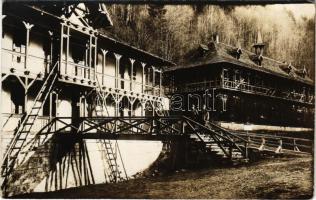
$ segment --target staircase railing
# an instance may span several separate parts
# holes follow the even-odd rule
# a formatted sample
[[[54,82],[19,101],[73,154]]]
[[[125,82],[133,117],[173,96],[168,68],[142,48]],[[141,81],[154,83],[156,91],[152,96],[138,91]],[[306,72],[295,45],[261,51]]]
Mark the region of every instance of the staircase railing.
[[[17,158],[20,153],[29,134],[39,113],[43,106],[48,96],[52,89],[55,82],[58,77],[57,68],[58,70],[58,61],[52,69],[45,79],[43,84],[34,101],[34,103],[30,110],[25,113],[22,121],[17,129],[14,134],[14,136],[11,140],[10,144],[8,147],[6,152],[3,157],[1,175],[5,177],[2,186],[4,185],[6,181],[8,176],[12,171],[16,163]],[[16,152],[12,155],[15,150]]]
[[[205,126],[185,116],[183,116],[187,123],[194,132],[192,134],[196,134],[198,138],[202,141],[204,141],[200,134],[204,133],[208,135],[213,138],[213,139],[227,156],[231,158],[232,158],[232,150],[235,149],[241,153],[245,159],[248,159],[248,141],[241,137],[235,135],[219,127],[215,126],[212,127],[217,127],[217,129],[213,129],[210,127]],[[229,147],[229,152],[227,151],[225,147]]]

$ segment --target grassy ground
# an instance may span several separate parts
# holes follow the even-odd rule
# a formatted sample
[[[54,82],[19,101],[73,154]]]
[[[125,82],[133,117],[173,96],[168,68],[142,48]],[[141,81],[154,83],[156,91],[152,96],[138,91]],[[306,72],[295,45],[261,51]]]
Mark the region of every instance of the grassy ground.
[[[313,187],[312,156],[303,155],[305,156],[290,156],[279,158],[270,158],[253,163],[247,166],[243,166],[220,168],[212,168],[200,170],[188,171],[181,171],[172,175],[159,177],[136,179],[127,182],[115,184],[101,184],[82,187],[47,193],[34,193],[16,197],[19,198],[217,198],[279,198],[283,199],[294,198],[311,198],[313,191]]]

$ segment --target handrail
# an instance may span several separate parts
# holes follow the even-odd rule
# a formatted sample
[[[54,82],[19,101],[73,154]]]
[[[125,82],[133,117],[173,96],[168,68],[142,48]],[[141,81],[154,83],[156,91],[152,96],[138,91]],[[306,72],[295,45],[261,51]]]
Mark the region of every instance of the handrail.
[[[243,142],[245,146],[246,150],[245,151],[240,148],[241,147],[236,144],[237,141],[230,138],[225,137],[225,136],[218,133],[199,123],[185,116],[182,117],[185,119],[185,120],[195,124],[207,131],[212,132],[212,133],[217,136],[214,138],[214,140],[218,140],[216,137],[224,139],[224,140],[228,142],[237,149],[247,158],[247,147],[248,141],[242,138],[238,137],[237,138],[241,140],[238,142]],[[228,154],[224,148],[220,145],[219,146],[227,156],[233,156]],[[195,133],[199,138],[203,141],[199,135],[198,133]],[[236,136],[231,134],[231,136],[236,137]],[[190,127],[191,125],[193,129],[193,127],[191,124]]]
[[[277,148],[276,152],[280,152],[283,148],[287,150],[296,151],[302,152],[299,148],[305,148],[303,152],[308,152],[310,151],[305,149],[313,149],[313,140],[310,140],[302,138],[286,137],[269,135],[261,134],[255,134],[235,133],[242,137],[247,138],[249,144],[253,144],[260,145],[259,149],[260,148],[269,147],[277,147]],[[289,149],[291,147],[293,150]],[[300,143],[298,145],[297,141],[298,142]]]
[[[3,50],[11,54],[25,57],[26,55],[25,53],[12,50],[4,48],[0,48]],[[28,54],[29,57],[32,57],[44,60],[46,60],[46,58],[41,57],[30,54]]]
[[[71,65],[72,66],[80,67],[81,68],[90,69],[89,66],[83,65],[85,64],[77,63],[70,61],[67,62],[63,60],[62,63],[66,63]]]
[[[214,124],[216,123],[210,122],[209,121],[209,125],[214,127],[224,132],[226,133],[224,134],[227,134],[233,137],[235,137],[242,140],[247,141],[245,140],[241,137],[237,135],[230,132],[224,128],[219,126],[219,125]]]
[[[26,123],[28,119],[28,114],[29,116],[32,110],[28,110],[30,111],[25,112],[23,116],[22,115],[23,120],[22,120],[21,124],[17,130],[16,129],[15,135],[12,139],[11,141],[16,141],[17,139],[20,135],[18,133],[24,128],[24,124]],[[4,158],[2,164],[7,160],[9,155],[12,151],[13,147],[14,144],[15,146],[15,142],[11,142],[9,146],[7,151],[6,152],[3,157]],[[58,64],[58,62],[56,62],[56,63],[52,69],[51,72],[52,72],[57,68]],[[43,84],[44,86],[46,82],[47,82],[49,78],[53,73],[50,73]],[[39,92],[34,100],[38,99],[40,95],[40,92]],[[33,108],[37,102],[35,101],[34,102]],[[56,76],[55,77],[56,79]]]
[[[262,138],[262,137],[274,139],[289,139],[289,140],[293,139],[301,141],[311,142],[313,141],[308,139],[302,138],[291,137],[281,136],[276,136],[268,134],[263,134],[257,133],[259,134],[251,133],[239,132],[235,132],[236,134],[241,135],[255,137]]]
[[[227,134],[233,137],[235,137],[239,139],[244,142],[246,142],[248,141],[243,138],[229,132],[221,127],[217,126],[218,125],[212,124],[216,127],[222,131],[223,131]],[[185,116],[181,116],[185,119],[198,125],[204,129],[211,131],[213,131],[208,128],[208,127],[201,124],[200,123],[193,120]],[[215,134],[221,137],[222,135],[219,134],[214,131]]]

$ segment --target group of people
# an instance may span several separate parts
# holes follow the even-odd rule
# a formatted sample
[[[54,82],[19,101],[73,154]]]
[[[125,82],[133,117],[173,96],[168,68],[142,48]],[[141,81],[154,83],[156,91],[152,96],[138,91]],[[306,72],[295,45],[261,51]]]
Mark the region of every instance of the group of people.
[[[210,117],[210,113],[207,111],[206,106],[207,105],[203,105],[201,110],[198,110],[194,104],[193,103],[191,110],[190,118],[193,120],[194,120],[202,124],[203,125],[207,125],[208,121],[209,123]]]

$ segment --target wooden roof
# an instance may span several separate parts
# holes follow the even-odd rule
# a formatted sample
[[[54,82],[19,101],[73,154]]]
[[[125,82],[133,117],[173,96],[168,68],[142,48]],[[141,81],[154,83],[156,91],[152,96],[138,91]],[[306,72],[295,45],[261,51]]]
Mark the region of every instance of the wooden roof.
[[[213,64],[220,63],[229,63],[252,70],[254,70],[280,77],[289,79],[305,83],[305,84],[314,85],[313,80],[307,76],[303,76],[299,69],[295,67],[290,64],[279,61],[263,56],[262,62],[260,67],[256,62],[256,54],[247,50],[243,49],[239,59],[237,59],[236,54],[238,47],[236,47],[222,43],[217,43],[213,41],[208,44],[209,50],[203,54],[198,50],[193,51],[189,53],[186,60],[182,63],[176,66],[165,69],[165,72],[169,72],[191,68],[202,67],[209,67]],[[284,70],[284,65],[290,65],[291,71]]]

